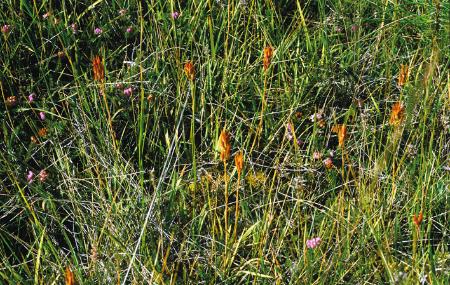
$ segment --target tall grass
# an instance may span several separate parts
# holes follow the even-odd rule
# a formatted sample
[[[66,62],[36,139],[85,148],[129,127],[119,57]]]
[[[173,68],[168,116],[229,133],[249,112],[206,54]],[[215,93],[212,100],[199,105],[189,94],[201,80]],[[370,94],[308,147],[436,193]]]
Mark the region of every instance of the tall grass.
[[[448,202],[450,158],[450,4],[448,0],[420,1],[264,1],[246,0],[138,1],[134,0],[90,1],[28,1],[6,0],[0,4],[0,64],[0,279],[2,284],[62,284],[71,270],[78,284],[385,284],[448,284],[449,276]],[[221,161],[219,138],[223,129],[230,133],[231,156]],[[94,81],[91,61],[98,54],[106,70],[104,83]],[[265,47],[274,48],[269,66],[263,67]],[[234,164],[234,156],[243,151],[242,176]],[[190,79],[184,65],[192,61],[196,74]],[[398,80],[402,65],[410,67],[402,82]],[[397,116],[392,117],[394,103],[401,107]],[[320,237],[320,244],[311,247],[310,239]],[[45,169],[48,178],[38,174]]]

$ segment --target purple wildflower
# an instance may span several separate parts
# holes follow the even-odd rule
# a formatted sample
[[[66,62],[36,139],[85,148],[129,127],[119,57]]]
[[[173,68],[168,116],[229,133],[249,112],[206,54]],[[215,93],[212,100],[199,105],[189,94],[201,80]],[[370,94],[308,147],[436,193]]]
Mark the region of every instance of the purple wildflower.
[[[45,119],[45,113],[41,111],[40,113],[39,111],[39,117],[43,122]]]
[[[71,29],[73,34],[76,34],[78,31],[78,27],[76,23],[72,23],[70,26]]]
[[[318,151],[314,151],[313,155],[313,159],[316,160],[320,160],[322,158],[322,154]]]
[[[97,27],[97,28],[94,29],[94,33],[95,35],[99,35],[102,34],[103,30],[102,32],[102,29]]]
[[[127,27],[126,31],[127,33],[131,33],[133,30],[134,29],[130,26],[128,27]]]
[[[11,29],[11,25],[6,24],[1,27],[1,32],[5,34],[9,33]]]
[[[171,13],[171,16],[175,21],[178,17],[179,19],[180,13],[178,11],[175,11]]]
[[[317,237],[306,241],[306,244],[308,248],[313,249],[318,246],[321,242],[321,238],[319,237]]]
[[[125,94],[123,95],[130,96],[132,95],[132,87],[130,87],[125,89],[124,89],[123,93]]]
[[[32,182],[34,178],[34,174],[33,171],[29,170],[27,175],[26,178],[28,183],[31,183]]]
[[[286,136],[286,138],[290,141],[292,141],[293,137],[293,128],[291,123],[288,123],[286,126],[287,131]]]
[[[28,102],[30,103],[34,102],[35,98],[35,93],[31,93],[28,97]]]

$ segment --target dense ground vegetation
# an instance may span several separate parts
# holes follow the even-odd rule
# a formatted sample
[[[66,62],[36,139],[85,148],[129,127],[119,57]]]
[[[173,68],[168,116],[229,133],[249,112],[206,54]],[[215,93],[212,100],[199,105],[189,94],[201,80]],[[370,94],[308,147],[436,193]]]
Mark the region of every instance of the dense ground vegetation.
[[[289,0],[166,0],[30,1],[2,0],[0,6],[0,284],[71,284],[70,275],[80,284],[448,284],[450,271],[449,234],[450,129],[450,4],[448,0],[299,1]]]

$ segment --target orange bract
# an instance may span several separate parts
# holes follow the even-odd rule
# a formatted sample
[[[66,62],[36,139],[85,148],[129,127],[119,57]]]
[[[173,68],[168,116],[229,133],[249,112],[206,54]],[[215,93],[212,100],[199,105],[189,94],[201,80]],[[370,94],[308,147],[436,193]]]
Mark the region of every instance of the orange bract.
[[[269,67],[271,63],[271,60],[273,56],[273,48],[270,46],[266,46],[263,51],[264,55],[263,62],[264,70],[267,70]]]
[[[93,70],[94,76],[94,80],[98,81],[103,82],[105,75],[103,63],[101,57],[97,55],[94,58],[92,61]]]
[[[396,102],[392,107],[391,115],[389,120],[389,124],[395,126],[399,125],[403,120],[404,118],[404,107],[401,102]]]
[[[421,211],[417,217],[414,213],[413,217],[413,221],[416,226],[419,227],[423,219],[423,214]]]
[[[192,62],[190,61],[189,61],[185,63],[184,68],[185,73],[188,79],[192,81],[195,77],[195,68]]]
[[[409,76],[409,67],[410,66],[401,64],[400,70],[398,78],[398,84],[399,86],[403,86],[407,81]]]
[[[347,132],[346,125],[344,124],[340,125],[333,126],[332,131],[333,132],[337,133],[338,137],[338,142],[340,147],[343,147],[344,145],[345,140],[347,136]]]
[[[235,155],[234,160],[235,160],[235,164],[238,174],[239,178],[240,177],[242,169],[243,169],[244,158],[243,157],[243,153],[240,151],[239,153]]]
[[[220,135],[218,142],[218,146],[220,153],[220,159],[225,162],[229,158],[231,149],[230,140],[229,142],[230,138],[229,134],[227,131],[223,130]]]
[[[74,273],[71,270],[69,266],[67,266],[65,272],[65,284],[68,285],[74,285],[75,283]]]

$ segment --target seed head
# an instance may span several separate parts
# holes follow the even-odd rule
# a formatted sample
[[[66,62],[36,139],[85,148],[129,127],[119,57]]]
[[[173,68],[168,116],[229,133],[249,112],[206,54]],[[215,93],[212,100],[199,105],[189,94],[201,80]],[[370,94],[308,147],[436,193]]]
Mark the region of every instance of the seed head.
[[[344,143],[347,136],[347,132],[346,125],[344,124],[340,125],[333,126],[332,131],[336,133],[337,133],[339,146],[342,147],[344,146]]]
[[[419,215],[416,216],[414,213],[413,218],[414,225],[415,224],[418,228],[421,224],[423,219],[423,214],[424,213],[420,212]]]
[[[389,122],[389,124],[393,126],[397,126],[401,124],[404,118],[404,111],[405,109],[401,102],[396,102],[392,107],[391,114]]]
[[[65,270],[65,285],[74,285],[75,283],[75,279],[74,274],[71,270],[69,266],[67,266]]]
[[[94,80],[102,82],[104,81],[105,74],[102,60],[101,56],[96,55],[92,61],[93,70],[94,76]]]
[[[235,155],[234,160],[235,160],[235,164],[238,174],[239,178],[241,176],[241,172],[243,168],[244,160],[243,154],[241,150],[239,153]]]
[[[223,130],[220,135],[218,142],[218,146],[220,153],[220,159],[225,162],[225,161],[229,159],[231,149],[230,140],[230,136],[228,132],[224,130]]]
[[[270,66],[273,55],[273,48],[270,46],[268,46],[264,48],[263,53],[264,55],[263,60],[263,64],[264,70],[267,70],[269,67]]]
[[[398,84],[401,88],[407,81],[409,76],[409,66],[407,65],[402,64],[401,63],[400,70],[398,77]]]
[[[187,61],[184,66],[184,70],[187,77],[190,81],[193,81],[195,77],[195,68],[192,62],[191,61]]]

